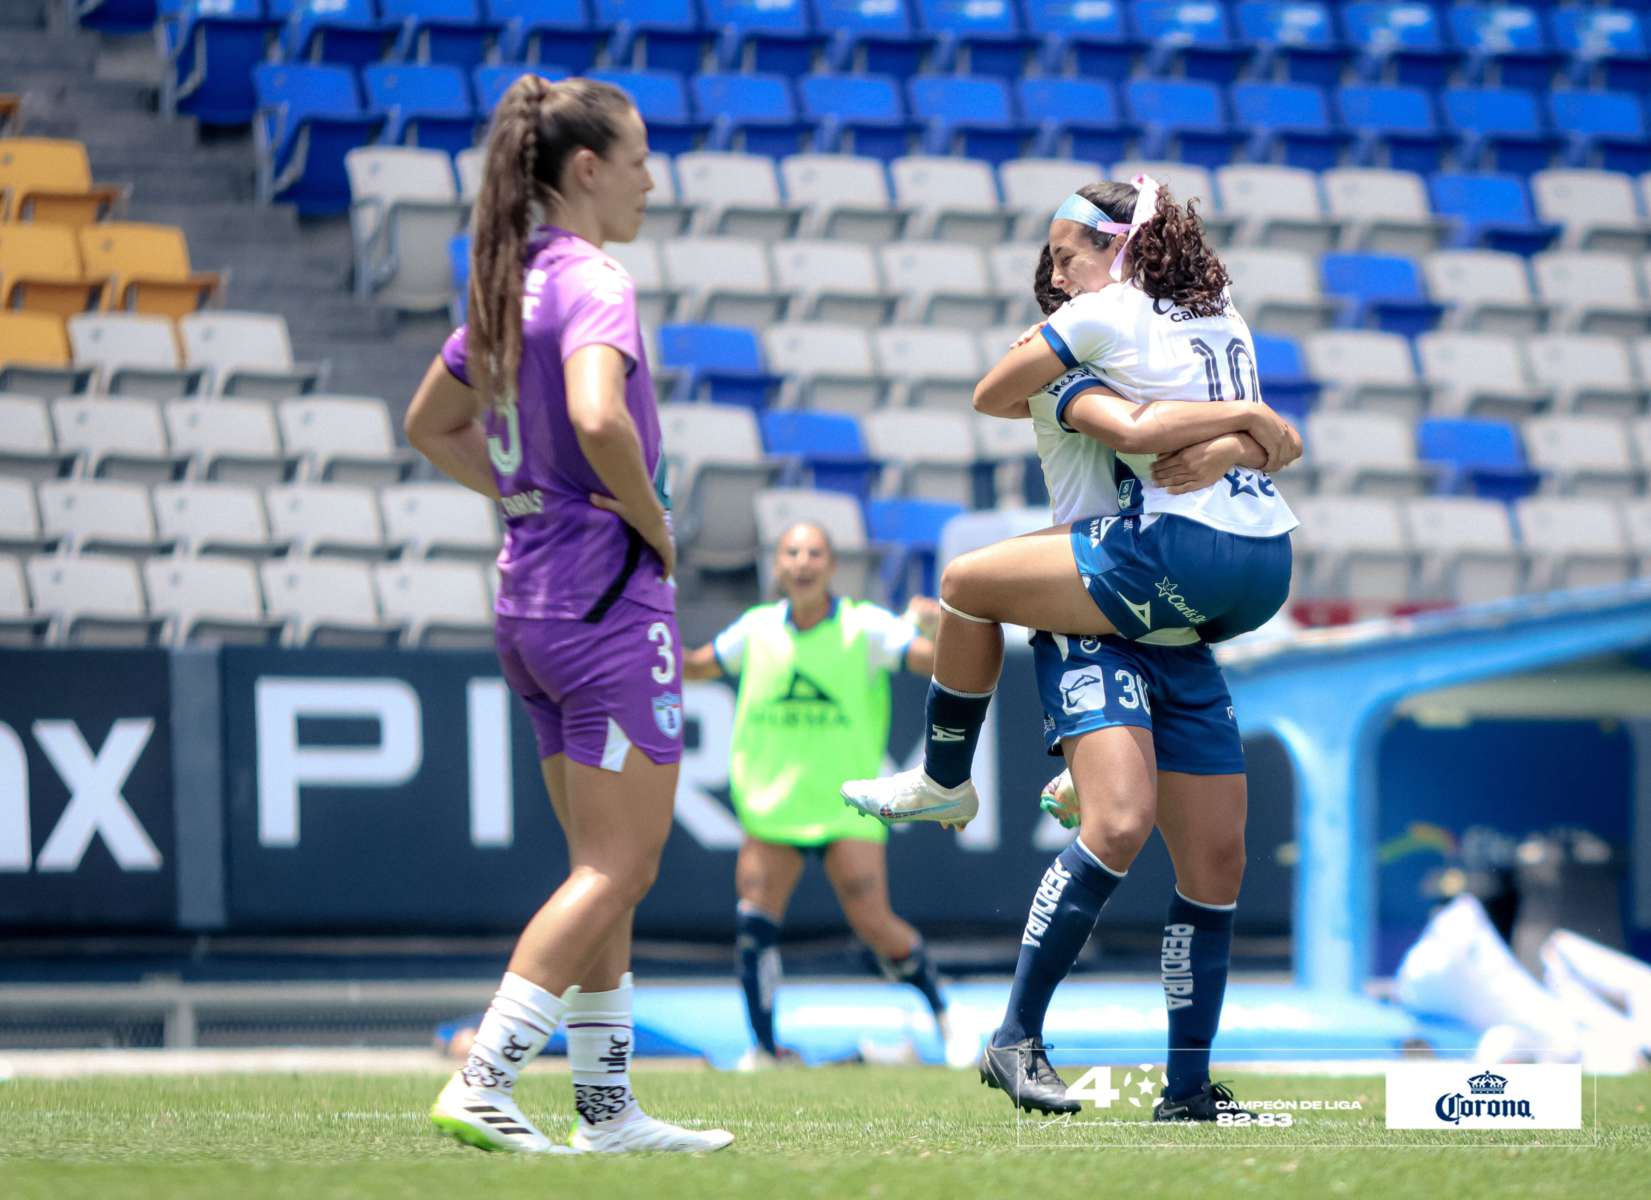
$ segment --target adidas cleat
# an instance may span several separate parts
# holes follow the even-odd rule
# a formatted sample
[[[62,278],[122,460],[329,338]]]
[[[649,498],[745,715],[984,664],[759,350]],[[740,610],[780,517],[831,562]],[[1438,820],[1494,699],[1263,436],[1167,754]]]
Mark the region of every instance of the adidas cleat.
[[[1171,1122],[1216,1122],[1223,1113],[1250,1117],[1254,1115],[1238,1105],[1231,1091],[1222,1083],[1206,1082],[1200,1091],[1179,1100],[1171,1100],[1165,1094],[1155,1108],[1153,1120]]]
[[[513,1099],[497,1090],[468,1087],[456,1074],[442,1090],[430,1112],[432,1122],[440,1132],[462,1143],[482,1150],[531,1154],[569,1154],[577,1152],[570,1147],[555,1145],[527,1119]]]
[[[1018,1107],[1024,1111],[1048,1114],[1074,1114],[1081,1111],[1080,1101],[1066,1097],[1067,1086],[1049,1062],[1046,1052],[1049,1048],[1034,1036],[1005,1047],[998,1047],[988,1042],[977,1063],[982,1084],[1005,1091]]]
[[[979,799],[972,781],[967,780],[953,788],[945,788],[931,780],[921,767],[880,779],[852,781],[843,785],[841,795],[846,804],[862,814],[880,819],[885,825],[923,821],[935,822],[951,828],[961,829],[978,814]]]
[[[568,1145],[576,1152],[605,1153],[659,1152],[707,1153],[723,1149],[732,1143],[735,1135],[725,1130],[691,1130],[650,1116],[638,1109],[629,1117],[593,1126],[582,1119],[576,1121]]]

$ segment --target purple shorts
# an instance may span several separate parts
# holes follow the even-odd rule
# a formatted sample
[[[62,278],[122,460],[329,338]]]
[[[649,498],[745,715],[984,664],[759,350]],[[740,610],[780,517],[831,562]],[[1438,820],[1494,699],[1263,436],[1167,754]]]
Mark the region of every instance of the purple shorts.
[[[681,651],[675,617],[620,598],[599,622],[497,616],[496,643],[506,682],[527,706],[541,760],[563,752],[575,762],[616,772],[622,770],[627,753],[633,745],[656,764],[678,763],[682,752]]]

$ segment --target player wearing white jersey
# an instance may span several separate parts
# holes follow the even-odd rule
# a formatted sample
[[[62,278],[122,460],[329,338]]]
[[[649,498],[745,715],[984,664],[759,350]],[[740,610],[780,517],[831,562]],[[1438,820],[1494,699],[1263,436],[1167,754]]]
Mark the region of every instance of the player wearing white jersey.
[[[1060,206],[1045,250],[1046,312],[1062,292],[1074,296],[994,367],[976,391],[976,407],[1000,416],[1033,417],[1058,519],[1079,516],[1075,505],[1096,504],[1087,517],[965,556],[947,567],[925,768],[886,780],[847,785],[849,804],[886,820],[930,819],[958,825],[974,814],[967,762],[1001,664],[1001,619],[1067,635],[1038,634],[1035,648],[1048,744],[1066,754],[1081,816],[1079,837],[1046,871],[1028,919],[1007,1014],[981,1061],[982,1079],[1005,1088],[1023,1108],[1072,1111],[1040,1042],[1044,1012],[1110,895],[1157,824],[1175,861],[1178,885],[1165,927],[1164,966],[1171,1046],[1161,1119],[1212,1119],[1230,1094],[1208,1080],[1209,1047],[1218,1023],[1243,858],[1244,761],[1229,696],[1207,644],[1255,628],[1279,608],[1288,590],[1292,517],[1268,474],[1300,453],[1294,431],[1260,402],[1249,332],[1229,302],[1225,270],[1204,244],[1197,218],[1144,177],[1136,185],[1094,184]],[[1116,449],[1116,501],[1102,509],[1094,492],[1105,459],[1060,434]],[[1228,463],[1210,472],[1224,445]]]

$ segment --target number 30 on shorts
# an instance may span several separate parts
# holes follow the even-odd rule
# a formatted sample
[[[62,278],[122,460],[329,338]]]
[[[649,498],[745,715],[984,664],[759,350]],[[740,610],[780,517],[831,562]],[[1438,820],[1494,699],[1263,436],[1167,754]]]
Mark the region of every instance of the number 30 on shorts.
[[[648,628],[647,637],[650,642],[655,644],[661,661],[651,669],[651,677],[656,683],[665,684],[671,682],[676,676],[676,657],[671,629],[666,622],[656,621]]]

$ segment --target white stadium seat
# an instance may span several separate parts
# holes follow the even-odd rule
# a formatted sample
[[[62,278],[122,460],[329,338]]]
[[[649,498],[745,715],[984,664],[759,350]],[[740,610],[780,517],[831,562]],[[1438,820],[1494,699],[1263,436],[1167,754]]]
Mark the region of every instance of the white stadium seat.
[[[1315,173],[1301,168],[1260,164],[1243,164],[1220,167],[1215,174],[1226,211],[1240,215],[1236,239],[1248,244],[1321,253],[1337,248],[1344,222],[1327,215]]]
[[[0,647],[24,647],[36,644],[45,638],[49,624],[48,618],[33,611],[23,566],[19,559],[12,555],[0,554]]]
[[[143,587],[136,564],[126,557],[98,554],[32,556],[25,567],[36,614],[50,617],[49,640],[56,645],[147,645],[154,641],[160,629],[160,620],[148,614]]]
[[[1418,377],[1409,340],[1397,334],[1368,330],[1331,330],[1309,334],[1302,343],[1310,374],[1326,386],[1320,403],[1325,407],[1348,408],[1394,415],[1413,421],[1428,410],[1429,389]]]
[[[96,480],[56,480],[40,483],[38,491],[42,529],[49,535],[62,540],[66,547],[82,552],[89,550],[125,554],[141,554],[168,549],[168,541],[158,536],[147,489],[137,483]]]
[[[671,469],[671,486],[678,544],[694,567],[713,570],[737,570],[751,567],[757,558],[758,543],[753,503],[755,495],[774,481],[780,466],[765,458],[754,413],[743,406],[712,404],[670,404],[659,407],[662,437]]]
[[[0,551],[27,552],[51,547],[59,539],[43,532],[34,484],[23,478],[0,475]]]
[[[213,390],[219,394],[278,398],[314,390],[321,376],[321,367],[294,363],[285,318],[271,313],[216,311],[193,312],[178,319],[178,327],[188,365],[209,368],[213,377]]]
[[[404,561],[377,565],[373,568],[382,612],[387,619],[406,623],[401,644],[411,647],[491,649],[495,645],[492,601],[482,566],[473,563],[451,562]]]
[[[1034,282],[1044,242],[1011,242],[990,248],[986,253],[992,293],[1005,303],[1004,321],[1023,327],[1044,318],[1034,296]]]
[[[489,564],[497,557],[502,541],[496,505],[483,496],[453,483],[403,483],[382,489],[379,493],[386,543],[404,547],[404,555],[427,559],[460,559]]]
[[[1207,169],[1193,164],[1155,160],[1124,160],[1111,165],[1106,178],[1120,182],[1131,182],[1137,174],[1143,173],[1170,188],[1172,198],[1184,207],[1189,200],[1196,201],[1196,209],[1210,242],[1218,247],[1230,244],[1236,234],[1239,214],[1232,212],[1219,192],[1215,177]]]
[[[1647,304],[1632,264],[1621,255],[1606,252],[1556,251],[1534,256],[1531,266],[1539,296],[1556,310],[1562,327],[1580,332],[1630,337],[1651,333],[1651,306]]]
[[[899,469],[885,474],[882,490],[889,493],[957,503],[967,508],[974,508],[974,466],[977,456],[970,412],[886,408],[866,415],[860,422],[869,454]]]
[[[228,557],[190,558],[154,557],[142,564],[151,614],[165,619],[164,637],[171,644],[202,641],[268,645],[278,640],[283,623],[265,616],[257,570],[251,561]]]
[[[265,503],[273,536],[291,542],[297,553],[379,559],[385,556],[381,520],[374,490],[364,485],[306,483],[271,487],[265,490]]]
[[[1630,177],[1613,171],[1578,169],[1553,169],[1535,172],[1529,181],[1538,220],[1564,225],[1563,245],[1568,248],[1626,254],[1643,253],[1651,249],[1651,227],[1640,214]]]
[[[1651,498],[1637,498],[1617,506],[1629,550],[1637,558],[1636,574],[1640,576],[1651,575]]]
[[[169,481],[181,476],[189,457],[174,453],[169,446],[158,402],[130,398],[118,400],[73,396],[58,399],[52,403],[52,418],[59,447],[78,453],[80,474],[149,483]]]
[[[459,199],[451,157],[445,151],[391,145],[355,147],[344,155],[350,190],[356,295],[404,311],[435,312],[446,310],[454,287],[448,247],[454,235],[464,230],[469,205]]]
[[[264,560],[259,567],[267,613],[288,623],[284,641],[290,645],[303,646],[370,647],[387,645],[401,629],[401,624],[380,619],[372,573],[364,562],[289,558]]]
[[[1521,429],[1527,460],[1532,467],[1548,476],[1555,486],[1551,490],[1575,496],[1603,499],[1626,499],[1641,492],[1645,474],[1636,463],[1625,421],[1607,416],[1571,414],[1527,419]]]
[[[790,319],[875,328],[887,322],[900,295],[886,291],[872,247],[841,241],[806,239],[792,239],[774,245],[772,255],[777,288],[791,296]]]
[[[1066,197],[1083,186],[1107,179],[1105,169],[1097,162],[1051,158],[1025,158],[1002,163],[998,171],[1004,205],[1017,216],[1017,237],[1042,244],[1046,241],[1054,211]]]
[[[811,237],[827,238],[842,242],[878,243],[899,239],[910,217],[910,211],[893,205],[883,164],[875,158],[833,154],[801,154],[785,157],[779,165],[787,201],[804,209],[801,231]]]
[[[75,314],[68,319],[67,326],[75,364],[96,368],[99,389],[110,394],[135,394],[163,398],[196,392],[203,386],[205,371],[202,367],[186,366],[181,362],[171,320],[164,316],[135,313],[88,313]]]
[[[1445,323],[1450,328],[1503,334],[1530,335],[1547,327],[1552,311],[1533,294],[1525,258],[1511,253],[1487,250],[1452,250],[1429,255],[1421,264],[1431,299],[1451,307]]]
[[[1353,599],[1391,604],[1409,600],[1414,586],[1415,556],[1396,501],[1383,497],[1313,496],[1290,500],[1301,525],[1291,538],[1298,556],[1298,586],[1314,597]]]
[[[155,487],[153,498],[158,530],[163,538],[176,543],[179,549],[192,555],[221,554],[261,557],[285,551],[290,543],[286,539],[272,538],[262,496],[257,488],[243,484],[186,482]]]
[[[1420,498],[1404,502],[1406,521],[1412,543],[1421,554],[1420,596],[1468,604],[1507,598],[1520,592],[1524,576],[1524,556],[1517,544],[1506,506],[1494,500],[1447,496]]]
[[[460,151],[454,159],[460,197],[463,202],[473,204],[479,195],[485,172],[485,146],[474,146]]]
[[[1532,337],[1523,343],[1534,381],[1554,391],[1555,410],[1629,417],[1644,411],[1648,386],[1636,378],[1627,343],[1620,338],[1582,334],[1549,334]]]
[[[365,396],[315,395],[281,401],[276,411],[286,453],[305,458],[304,478],[350,483],[384,484],[406,479],[414,462],[410,453],[396,445],[388,410],[382,399]]]
[[[763,333],[764,355],[771,369],[787,376],[784,395],[788,405],[846,412],[868,412],[883,403],[888,387],[873,358],[870,338],[864,329],[851,325],[816,324],[811,322],[792,322],[769,326]]]
[[[1347,223],[1346,241],[1348,248],[1368,253],[1422,256],[1442,245],[1452,225],[1433,214],[1422,178],[1413,172],[1371,168],[1333,168],[1320,176],[1329,215]]]
[[[653,329],[670,320],[674,311],[677,293],[666,280],[662,257],[657,243],[649,240],[638,239],[628,243],[607,243],[603,251],[623,266],[633,282],[639,319],[644,328]]]
[[[0,429],[5,430],[4,440],[0,442],[0,475],[24,478],[36,481],[64,476],[74,467],[77,456],[74,450],[58,449],[49,406],[40,397],[0,391]]]
[[[760,327],[781,317],[787,300],[775,285],[765,246],[755,240],[723,237],[683,237],[664,242],[662,249],[667,279],[683,299],[687,319],[713,323]]]
[[[915,216],[909,232],[920,237],[990,246],[1012,236],[1015,217],[1000,203],[996,180],[989,164],[972,159],[918,155],[897,158],[888,165],[897,205],[914,210]]]
[[[1635,566],[1616,503],[1608,500],[1571,497],[1538,496],[1525,499],[1518,505],[1517,518],[1531,564],[1528,587],[1532,592],[1603,586],[1625,582],[1634,576]]]
[[[803,209],[783,202],[774,163],[770,156],[722,151],[694,151],[677,155],[675,162],[680,199],[696,208],[695,229],[701,234],[773,241],[788,237],[795,233]]]
[[[883,375],[900,381],[900,394],[892,402],[950,408],[956,411],[970,411],[973,392],[982,372],[975,340],[967,332],[920,326],[903,326],[877,330],[873,335],[873,347]]]
[[[188,399],[169,401],[164,405],[164,416],[172,451],[193,457],[192,476],[198,479],[231,482],[268,484],[284,481],[296,471],[297,461],[282,450],[274,408],[268,402],[222,398],[207,404]]]
[[[1517,419],[1549,407],[1554,400],[1552,390],[1532,383],[1526,371],[1518,342],[1513,336],[1481,332],[1437,332],[1420,335],[1415,346],[1423,377],[1434,389],[1434,412],[1440,415]]]
[[[991,290],[984,253],[977,247],[969,244],[938,242],[903,242],[878,248],[882,274],[891,292],[902,297],[900,317],[903,321],[949,327],[982,328],[998,323],[1005,306]]]
[[[1317,257],[1295,250],[1246,247],[1227,250],[1220,256],[1232,280],[1231,292],[1234,303],[1252,327],[1265,329],[1281,335],[1299,337],[1330,327],[1339,312],[1340,304],[1321,295]]]
[[[1387,413],[1344,411],[1315,411],[1308,416],[1303,439],[1318,472],[1320,489],[1327,493],[1357,493],[1392,497],[1426,495],[1437,474],[1417,459],[1414,425],[1410,420]]]
[[[658,152],[647,155],[647,167],[654,186],[648,194],[646,214],[640,236],[656,241],[679,235],[687,229],[692,217],[692,208],[680,200],[671,156]]]

